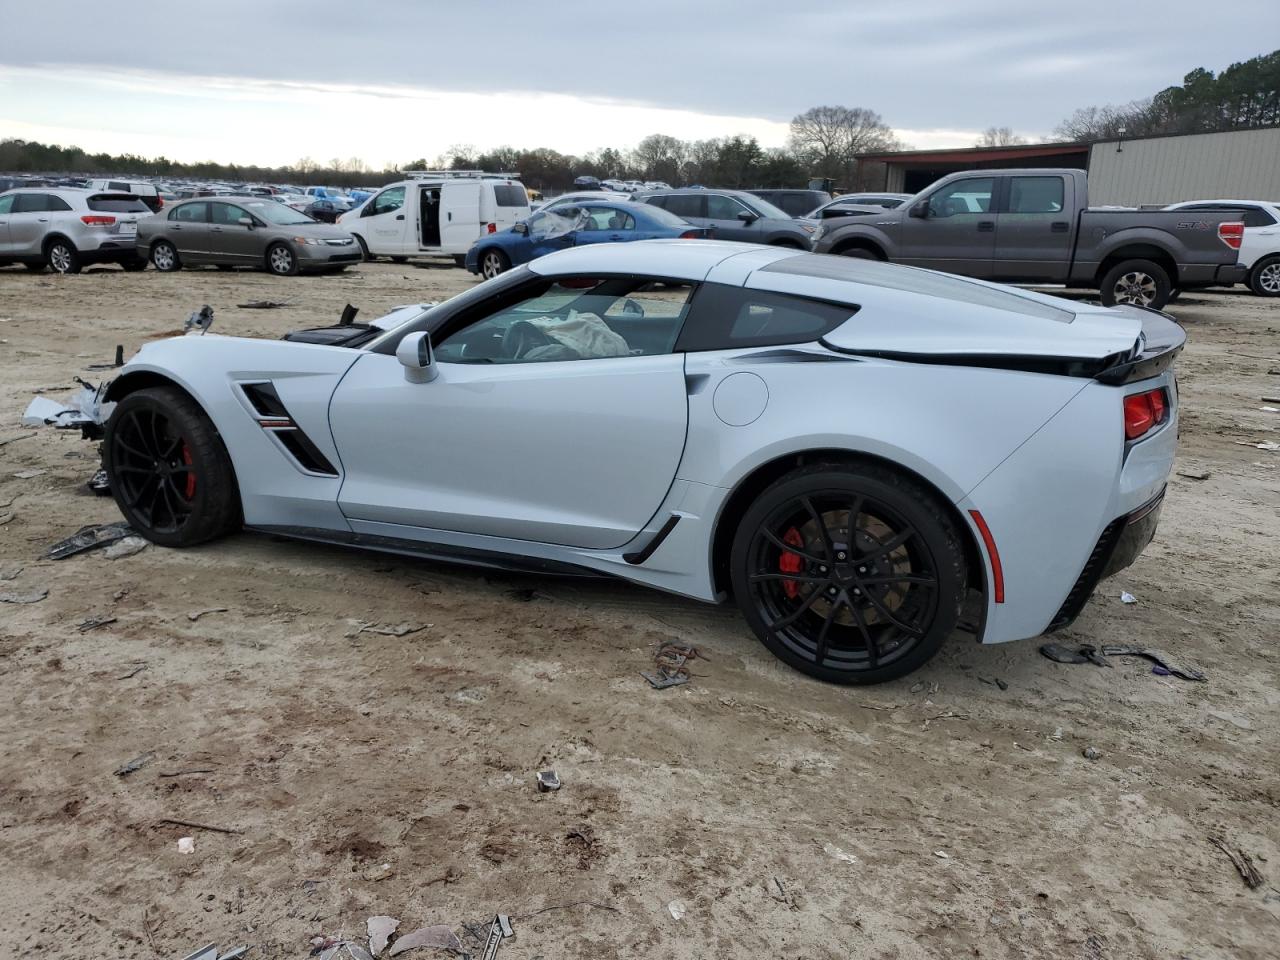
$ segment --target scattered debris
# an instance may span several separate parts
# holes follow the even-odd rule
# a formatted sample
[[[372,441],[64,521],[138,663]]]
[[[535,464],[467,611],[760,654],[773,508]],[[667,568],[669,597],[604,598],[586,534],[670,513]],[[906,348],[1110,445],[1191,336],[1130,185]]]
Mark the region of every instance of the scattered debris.
[[[218,607],[189,612],[187,615],[188,620],[193,622],[197,621],[204,616],[216,613],[227,612],[228,608]]]
[[[1000,678],[990,677],[979,675],[976,678],[981,682],[990,685],[994,685],[1003,691],[1008,689],[1008,683]]]
[[[1121,602],[1127,604],[1134,604],[1138,602],[1136,597],[1128,592],[1122,591],[1120,597]]]
[[[541,771],[537,775],[537,784],[539,792],[548,792],[560,790],[562,784],[558,776],[554,770]]]
[[[1238,445],[1248,446],[1263,450],[1280,450],[1280,443],[1272,441],[1263,441],[1259,442],[1249,441],[1234,441]]]
[[[23,572],[24,567],[14,564],[0,566],[0,581],[10,581],[15,579]]]
[[[1191,480],[1202,481],[1209,479],[1212,475],[1210,472],[1196,473],[1183,472],[1179,471],[1177,475]]]
[[[105,549],[103,555],[107,560],[116,560],[135,555],[148,547],[149,543],[146,539],[136,536],[128,536],[112,544]]]
[[[362,873],[362,878],[371,882],[378,882],[394,877],[396,872],[393,866],[388,862],[384,862],[366,868]]]
[[[109,477],[105,469],[99,468],[86,482],[86,486],[95,494],[101,496],[105,496],[110,494],[110,482]]]
[[[129,672],[116,678],[118,680],[125,680],[130,679],[146,669],[147,669],[147,664],[142,664],[137,666]]]
[[[373,960],[370,954],[361,944],[351,941],[338,941],[323,949],[313,949],[312,956],[318,955],[321,960]]]
[[[1099,666],[1111,667],[1108,657],[1136,656],[1149,660],[1155,665],[1152,672],[1164,676],[1174,676],[1187,681],[1205,682],[1208,678],[1205,674],[1190,667],[1179,665],[1168,656],[1160,651],[1131,645],[1105,645],[1098,647],[1085,644],[1074,650],[1055,643],[1041,645],[1040,652],[1047,658],[1061,663],[1076,664],[1091,662]]]
[[[291,305],[291,301],[258,300],[237,304],[237,308],[242,309],[274,309],[287,307]]]
[[[1093,746],[1087,746],[1082,751],[1082,755],[1085,759],[1092,760],[1098,760],[1102,755],[1101,751],[1097,748]]]
[[[1280,408],[1268,405],[1265,405],[1259,408],[1261,412],[1280,412]]]
[[[654,659],[657,670],[653,672],[642,672],[641,674],[656,690],[687,683],[691,678],[687,662],[696,659],[709,659],[692,645],[683,646],[673,641],[667,641],[659,646]]]
[[[157,773],[160,778],[172,778],[180,776],[206,774],[216,772],[211,768],[194,769],[173,771],[164,771]]]
[[[950,859],[950,855],[942,850],[937,850],[933,852],[934,856],[941,859]]]
[[[22,480],[32,479],[44,475],[47,471],[43,469],[30,469],[13,473],[12,477]]]
[[[406,622],[393,626],[381,626],[371,622],[360,620],[352,620],[348,621],[356,628],[347,633],[347,637],[353,637],[363,633],[368,633],[399,638],[419,632],[433,625],[431,624],[412,625]]]
[[[162,824],[181,826],[212,832],[227,834],[239,834],[243,831],[233,828],[228,828],[179,819],[169,818],[161,818],[158,822]]]
[[[77,628],[80,633],[84,633],[102,626],[117,622],[117,617],[106,615],[99,615],[86,618],[80,623]]]
[[[124,366],[124,348],[122,344],[117,344],[115,350],[113,361],[109,363],[89,364],[86,369],[93,370],[115,369]]]
[[[43,600],[47,597],[49,592],[47,588],[42,588],[26,593],[18,593],[10,591],[0,591],[0,603],[29,604],[35,603]]]
[[[190,837],[181,837],[177,842],[178,851],[182,854],[190,854],[194,853],[195,847],[194,838]]]
[[[836,859],[848,863],[857,863],[859,859],[855,856],[845,852],[840,848],[831,843],[826,843],[823,847],[824,852]]]
[[[28,405],[21,420],[21,425],[25,427],[38,427],[44,425],[52,425],[59,429],[86,429],[101,428],[109,418],[115,407],[115,402],[106,402],[103,398],[104,389],[108,381],[96,386],[77,377],[75,380],[79,388],[60,402],[38,394]]]
[[[413,949],[424,948],[462,952],[462,943],[449,927],[442,925],[433,925],[420,928],[395,940],[388,952],[388,956],[395,956]]]
[[[1280,397],[1272,396],[1262,396],[1260,398],[1262,402],[1267,403],[1280,403]]]
[[[150,763],[155,759],[155,754],[152,750],[130,760],[120,766],[114,771],[114,775],[120,777],[125,777],[140,769]]]
[[[211,326],[214,320],[214,311],[207,303],[198,311],[192,313],[185,322],[183,329],[184,333],[198,329],[203,336]]]
[[[399,923],[397,919],[387,916],[377,916],[367,919],[367,929],[369,940],[369,948],[372,956],[377,957],[387,945],[390,936],[397,930]]]
[[[667,909],[674,920],[680,921],[688,910],[683,901],[677,899],[670,901],[667,905]]]
[[[44,555],[44,559],[59,560],[84,552],[113,544],[128,537],[134,532],[127,522],[120,521],[115,523],[84,526],[73,535],[51,546]]]
[[[1221,837],[1210,837],[1208,841],[1222,851],[1230,860],[1248,888],[1255,889],[1264,883],[1262,876],[1256,867],[1252,858],[1240,848],[1231,849]]]
[[[1250,731],[1254,729],[1253,724],[1248,720],[1224,711],[1212,710],[1207,711],[1208,716],[1229,723],[1239,729]]]
[[[10,443],[37,436],[37,433],[28,433],[14,436],[2,439],[0,439],[0,447],[4,446]]]
[[[184,960],[218,960],[216,944],[211,943],[188,955]]]

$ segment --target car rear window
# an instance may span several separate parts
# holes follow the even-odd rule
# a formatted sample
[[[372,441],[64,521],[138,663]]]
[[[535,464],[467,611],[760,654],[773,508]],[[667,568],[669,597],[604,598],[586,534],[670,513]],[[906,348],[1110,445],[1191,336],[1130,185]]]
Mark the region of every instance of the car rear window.
[[[87,201],[88,209],[97,212],[122,213],[151,213],[150,208],[140,200],[133,196],[125,194],[99,194],[88,197]]]
[[[674,348],[677,353],[802,343],[816,341],[847,321],[859,308],[855,305],[836,304],[787,294],[706,282],[694,296],[690,313]]]
[[[524,187],[519,184],[494,184],[495,203],[500,207],[523,207],[529,205],[528,197]]]

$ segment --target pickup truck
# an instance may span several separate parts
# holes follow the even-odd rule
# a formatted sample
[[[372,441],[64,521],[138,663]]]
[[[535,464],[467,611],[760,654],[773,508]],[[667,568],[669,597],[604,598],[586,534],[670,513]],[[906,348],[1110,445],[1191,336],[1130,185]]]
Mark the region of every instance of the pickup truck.
[[[1097,289],[1105,306],[1125,303],[1160,309],[1180,290],[1242,282],[1247,271],[1237,263],[1244,225],[1238,213],[1225,210],[1142,211],[1088,208],[1085,172],[1061,169],[971,170],[946,176],[896,208],[873,215],[821,221],[812,238],[813,251],[889,261],[1001,282]]]

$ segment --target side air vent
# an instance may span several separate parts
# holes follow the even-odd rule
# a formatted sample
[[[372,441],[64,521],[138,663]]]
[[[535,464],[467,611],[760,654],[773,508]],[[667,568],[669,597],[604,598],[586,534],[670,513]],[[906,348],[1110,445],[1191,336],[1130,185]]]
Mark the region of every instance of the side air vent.
[[[274,419],[288,419],[289,415],[273,385],[268,383],[256,383],[242,384],[241,388],[252,406],[262,417]]]
[[[306,471],[313,473],[337,476],[338,472],[311,440],[299,428],[279,429],[273,431],[284,446]]]
[[[240,389],[258,417],[258,425],[275,438],[301,470],[309,474],[339,477],[338,471],[310,438],[296,424],[272,384],[268,382],[240,384]]]

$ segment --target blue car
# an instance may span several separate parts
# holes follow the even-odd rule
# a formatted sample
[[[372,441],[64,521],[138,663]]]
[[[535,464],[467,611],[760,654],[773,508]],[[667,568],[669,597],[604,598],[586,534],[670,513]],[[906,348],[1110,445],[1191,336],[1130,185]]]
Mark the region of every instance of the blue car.
[[[465,266],[471,272],[490,279],[512,267],[562,249],[596,243],[626,242],[649,239],[703,239],[711,237],[710,229],[697,227],[661,208],[629,201],[602,201],[560,206],[537,213],[505,230],[481,236],[466,254]]]

